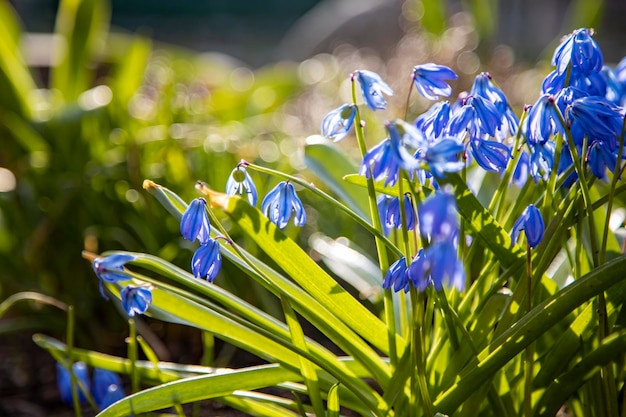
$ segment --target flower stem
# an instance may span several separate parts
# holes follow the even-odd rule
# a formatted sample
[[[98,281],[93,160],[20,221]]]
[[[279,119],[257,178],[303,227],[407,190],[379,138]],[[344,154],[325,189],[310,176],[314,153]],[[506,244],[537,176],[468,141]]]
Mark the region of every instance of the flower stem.
[[[77,417],[82,417],[82,412],[80,404],[77,378],[74,372],[72,356],[74,344],[75,320],[74,307],[71,305],[67,307],[68,319],[66,334],[67,354],[69,359],[68,364],[68,369],[70,374],[72,398],[75,415]]]
[[[129,328],[128,351],[128,356],[130,363],[131,393],[135,393],[139,391],[139,375],[137,371],[136,362],[138,359],[138,354],[137,335],[135,323],[132,318],[128,320]]]
[[[535,344],[531,342],[525,350],[525,375],[524,398],[524,415],[527,417],[532,417],[532,392],[534,351]],[[532,256],[530,247],[527,243],[526,259],[527,275],[527,314],[532,310]]]

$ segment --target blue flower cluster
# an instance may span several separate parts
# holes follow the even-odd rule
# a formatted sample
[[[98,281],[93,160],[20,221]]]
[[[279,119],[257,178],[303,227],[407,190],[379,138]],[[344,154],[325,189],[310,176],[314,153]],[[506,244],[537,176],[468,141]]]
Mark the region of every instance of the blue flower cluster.
[[[586,155],[584,162],[588,164],[592,172],[597,178],[605,179],[607,169],[613,171],[619,159],[623,159],[624,155],[619,155],[618,142],[623,130],[626,99],[626,57],[614,70],[604,65],[602,52],[593,38],[593,30],[582,28],[565,37],[555,51],[551,62],[555,68],[544,80],[542,86],[542,94],[528,112],[527,122],[523,128],[530,153],[528,164],[530,173],[535,180],[546,178],[555,167],[555,135],[570,135],[577,150],[577,155]],[[572,165],[571,151],[565,143],[557,169],[560,174]],[[572,174],[566,183],[571,184],[576,178],[576,174]]]
[[[79,384],[89,391],[100,411],[103,410],[112,404],[125,397],[121,379],[117,373],[97,368],[94,370],[93,379],[93,386],[91,383],[87,366],[82,362],[75,362],[72,366],[73,372]],[[60,363],[57,362],[57,387],[61,396],[62,401],[68,404],[72,404],[71,376],[69,370]],[[85,395],[82,390],[78,389],[79,401],[82,405],[87,402]]]
[[[429,285],[433,285],[436,290],[442,290],[444,283],[463,291],[465,283],[465,274],[462,262],[457,258],[457,245],[459,229],[458,216],[454,197],[446,192],[438,191],[419,206],[417,212],[420,231],[423,241],[428,243],[425,249],[420,249],[409,265],[404,256],[391,265],[383,280],[383,288],[398,291],[403,290],[407,292],[411,285],[420,291],[425,290]]]

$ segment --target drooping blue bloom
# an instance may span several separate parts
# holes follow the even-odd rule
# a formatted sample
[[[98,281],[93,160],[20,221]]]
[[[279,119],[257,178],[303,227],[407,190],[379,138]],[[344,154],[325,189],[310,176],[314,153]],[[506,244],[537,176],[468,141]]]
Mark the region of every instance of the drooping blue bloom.
[[[349,104],[345,104],[333,110],[326,115],[322,121],[321,128],[321,132],[324,137],[335,140],[333,142],[338,142],[345,138],[353,125],[356,114],[356,106]]]
[[[193,275],[197,278],[206,278],[208,282],[213,282],[221,268],[222,258],[220,251],[220,246],[218,240],[211,238],[209,241],[199,247],[195,252],[193,256],[191,265]]]
[[[152,301],[152,293],[149,288],[131,285],[128,285],[121,290],[120,296],[123,308],[130,318],[138,314],[144,314],[147,310]]]
[[[464,162],[459,160],[458,154],[463,151],[464,147],[462,143],[455,138],[451,137],[444,137],[433,144],[429,145],[425,152],[421,153],[423,160],[427,162],[429,168],[432,174],[436,178],[440,178],[447,172],[454,172],[458,171],[464,167]]]
[[[530,171],[530,163],[528,153],[522,151],[515,168],[511,180],[511,182],[520,188],[525,185],[528,179]]]
[[[56,365],[57,371],[57,385],[62,401],[67,404],[73,404],[73,400],[71,380],[71,376],[69,370],[58,361]],[[81,383],[88,392],[90,389],[90,383],[88,371],[86,364],[82,362],[75,362],[72,366],[73,372],[76,378],[77,382],[76,390],[78,394],[80,403],[84,405],[87,401],[86,396],[80,388]]]
[[[385,221],[385,225],[389,228],[394,228],[401,229],[403,226],[402,222],[399,198],[393,198],[386,212]],[[410,195],[404,195],[404,209],[406,217],[406,230],[414,230],[415,226],[415,209]]]
[[[306,224],[306,214],[301,201],[297,195],[292,184],[286,181],[280,183],[266,195],[262,203],[262,211],[269,219],[281,229],[286,227],[291,217],[292,211],[295,212],[294,223],[297,227]]]
[[[424,135],[430,142],[440,137],[445,131],[447,127],[451,112],[450,104],[446,101],[438,102],[431,106],[429,110],[418,117],[415,121],[415,125]]]
[[[505,169],[508,161],[511,156],[510,149],[505,144],[492,140],[474,139],[470,139],[470,151],[479,166],[488,171],[499,172]]]
[[[615,74],[617,78],[620,82],[625,83],[626,81],[626,56],[624,56],[617,65],[615,69]]]
[[[540,145],[546,143],[555,133],[560,125],[558,114],[553,104],[555,100],[554,97],[548,94],[543,94],[537,101],[528,111],[527,122],[525,132],[527,142],[532,145]]]
[[[529,160],[530,168],[530,173],[536,183],[540,178],[546,180],[552,171],[554,164],[555,143],[551,141],[549,141],[542,144],[534,144],[529,143],[529,147],[531,152]]]
[[[444,284],[456,288],[462,292],[465,284],[465,274],[462,262],[458,259],[456,248],[452,241],[448,241],[444,240],[435,242],[425,250],[420,250],[407,270],[406,274],[409,280],[418,290],[423,291],[428,285],[432,284],[436,290],[440,291]]]
[[[240,163],[231,173],[227,181],[225,191],[227,195],[246,195],[250,205],[255,206],[257,202],[258,196],[255,184],[249,174],[246,170],[244,164]],[[207,223],[208,225],[208,218]]]
[[[565,172],[569,168],[573,165],[573,161],[569,147],[565,142],[561,151],[559,162],[558,173],[559,175]],[[571,186],[577,180],[578,176],[576,171],[572,169],[572,173],[563,181],[563,186],[567,188]]]
[[[593,31],[585,28],[581,28],[574,31],[563,39],[561,44],[557,47],[552,58],[552,63],[560,75],[567,71],[567,67],[571,64],[572,72],[578,72],[587,75],[592,72],[599,72],[603,65],[603,56],[599,47],[592,37]]]
[[[406,258],[402,257],[392,264],[387,272],[384,277],[382,285],[384,289],[392,289],[396,292],[403,290],[408,293],[409,288],[409,284],[408,279],[406,273],[407,269],[406,262]]]
[[[615,72],[610,68],[604,65],[602,69],[602,74],[606,82],[606,89],[605,98],[612,103],[618,106],[622,104],[622,98],[624,94],[624,85],[618,78]]]
[[[592,143],[589,148],[588,161],[592,171],[595,176],[600,179],[606,179],[606,172],[607,168],[613,174],[617,161],[617,154],[615,150],[611,151],[605,142],[599,140]]]
[[[519,120],[509,105],[506,97],[503,91],[494,84],[489,73],[484,72],[476,76],[471,90],[469,95],[483,97],[493,104],[500,115],[501,121],[496,137],[500,140],[505,138],[506,134],[513,134],[517,131],[519,124]]]
[[[553,95],[558,94],[558,92],[565,88],[566,73],[560,73],[556,70],[551,71],[544,79],[542,83],[542,94],[546,94]]]
[[[387,138],[366,153],[361,163],[359,174],[364,176],[369,179],[371,176],[376,182],[386,177],[385,185],[394,185],[397,181],[399,177],[400,161],[393,155],[395,154],[394,145],[391,140]]]
[[[180,231],[183,237],[188,240],[193,242],[197,238],[202,245],[210,239],[210,225],[206,209],[207,201],[203,198],[196,198],[189,204],[182,217],[180,224]]]
[[[122,381],[118,374],[104,369],[96,368],[93,375],[93,383],[92,394],[94,399],[100,410],[107,408],[108,406],[121,399],[125,396],[122,386]]]
[[[524,230],[526,235],[527,241],[530,248],[536,247],[542,240],[544,233],[544,222],[540,212],[533,204],[530,204],[522,213],[520,217],[515,221],[511,234],[512,240],[513,242],[517,241],[520,232]]]
[[[362,94],[369,108],[373,110],[382,110],[386,108],[387,103],[383,96],[383,93],[391,96],[394,92],[382,79],[379,75],[371,71],[365,70],[360,70],[356,72],[356,76],[360,84],[361,88]]]
[[[621,134],[624,117],[623,109],[610,102],[603,97],[593,96],[588,96],[573,101],[569,107],[567,112],[567,119],[573,129],[579,129],[592,140],[601,140],[605,142],[612,151],[617,147],[617,139]]]
[[[383,194],[378,197],[377,202],[377,207],[381,225],[385,236],[388,236],[390,232],[390,228],[387,224],[386,220],[388,211],[391,204],[394,199],[393,197]]]
[[[452,89],[446,81],[449,80],[455,80],[459,77],[453,70],[446,66],[430,63],[415,66],[413,70],[413,81],[419,93],[423,96],[431,100],[438,100],[440,96],[450,97]]]
[[[114,283],[131,279],[131,277],[124,272],[124,268],[125,264],[136,259],[133,255],[127,254],[115,254],[107,257],[99,257],[94,260],[92,266],[93,269],[99,279],[99,286],[101,295],[106,299],[109,299],[104,292],[103,282]]]
[[[452,240],[457,236],[459,228],[458,216],[454,196],[445,192],[436,192],[418,206],[418,215],[420,231],[423,236],[429,237],[431,241],[446,240]]]
[[[463,105],[453,113],[448,125],[448,134],[462,138],[464,137],[466,131],[469,132],[471,138],[481,137],[484,135],[495,136],[502,123],[502,118],[500,114],[493,103],[482,97],[478,96],[468,96],[463,101]]]

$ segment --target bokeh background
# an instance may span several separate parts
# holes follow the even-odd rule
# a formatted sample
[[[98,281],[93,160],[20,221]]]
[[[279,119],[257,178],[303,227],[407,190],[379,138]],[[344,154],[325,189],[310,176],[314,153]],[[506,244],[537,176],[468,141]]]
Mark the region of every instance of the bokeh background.
[[[146,177],[166,186],[188,199],[195,198],[193,183],[200,178],[221,191],[230,171],[241,158],[305,177],[317,183],[314,146],[329,146],[318,137],[319,123],[326,112],[349,100],[348,73],[361,67],[379,72],[397,92],[384,116],[368,119],[370,146],[383,137],[381,119],[402,116],[413,65],[432,61],[453,67],[460,75],[454,94],[469,88],[476,73],[489,70],[517,110],[536,99],[541,80],[548,73],[551,54],[560,37],[578,27],[594,27],[607,64],[617,63],[626,53],[626,2],[619,0],[465,0],[271,0],[205,1],[125,0],[0,0],[0,301],[18,292],[33,291],[52,296],[77,308],[77,346],[122,355],[127,327],[118,306],[100,297],[97,280],[81,253],[119,249],[149,252],[187,268],[193,251],[178,234],[178,225],[141,187]],[[64,338],[66,318],[62,312],[34,303],[20,303],[0,318],[0,416],[72,415],[70,408],[59,403],[52,359],[30,341],[34,331]],[[301,230],[287,230],[320,261],[330,261],[321,248],[343,235],[352,237],[365,255],[373,253],[372,243],[358,239],[362,231],[307,195],[303,196],[310,222]],[[140,330],[162,359],[194,364],[202,354],[199,333],[146,319],[139,321]],[[278,316],[280,307],[269,294],[238,276],[227,264],[218,279],[220,284]],[[338,144],[336,174],[356,172],[358,162],[353,139]],[[217,348],[219,365],[242,366],[256,361],[226,345]],[[428,103],[414,95],[408,112],[410,119],[425,109]],[[254,176],[261,195],[276,184],[273,178]],[[371,309],[377,309],[376,295],[367,294]]]

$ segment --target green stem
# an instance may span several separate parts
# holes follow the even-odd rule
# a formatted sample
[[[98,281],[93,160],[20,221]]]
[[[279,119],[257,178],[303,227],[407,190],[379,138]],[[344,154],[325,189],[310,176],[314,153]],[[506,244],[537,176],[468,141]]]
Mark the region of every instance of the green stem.
[[[71,305],[67,307],[68,321],[66,333],[68,364],[68,370],[70,374],[72,398],[75,415],[77,417],[82,417],[82,412],[80,404],[78,389],[78,384],[76,376],[74,372],[73,364],[72,360],[74,343],[75,321],[74,307]]]
[[[128,356],[130,363],[131,393],[135,393],[139,391],[139,374],[137,371],[136,363],[138,359],[138,352],[137,335],[136,328],[134,320],[131,317],[128,321],[129,327],[128,352]]]
[[[533,379],[534,343],[530,343],[525,350],[525,374],[524,397],[524,415],[527,417],[532,417],[532,387]],[[532,255],[530,246],[527,244],[526,256],[527,260],[526,264],[527,270],[527,314],[532,310]]]
[[[417,385],[417,390],[420,394],[423,405],[424,414],[429,417],[434,416],[434,410],[432,401],[430,397],[426,375],[424,348],[423,344],[424,340],[424,336],[422,332],[424,316],[424,293],[418,291],[413,286],[410,289],[412,303],[413,323],[412,329],[413,335],[411,342],[412,350],[417,374],[412,373],[412,377],[415,381],[413,386]]]
[[[389,261],[384,242],[388,241],[382,232],[382,227],[377,205],[376,193],[372,176],[368,174],[367,183],[368,197],[371,219],[374,229],[378,233],[374,233],[379,263],[381,271],[386,271],[389,267]],[[384,313],[388,331],[390,358],[392,370],[397,367],[398,359],[398,355],[396,343],[396,325],[395,312],[391,290],[385,290],[384,295]],[[366,154],[367,150],[366,148],[362,122],[359,108],[356,104],[356,73],[351,74],[351,89],[352,101],[356,108],[355,123],[355,133],[360,152],[362,159]],[[370,166],[366,168],[370,171]]]

